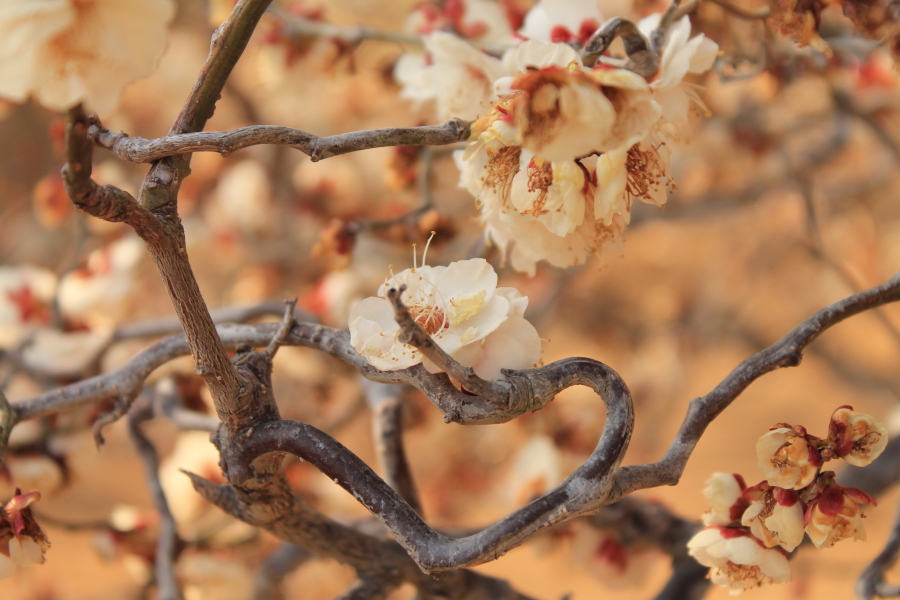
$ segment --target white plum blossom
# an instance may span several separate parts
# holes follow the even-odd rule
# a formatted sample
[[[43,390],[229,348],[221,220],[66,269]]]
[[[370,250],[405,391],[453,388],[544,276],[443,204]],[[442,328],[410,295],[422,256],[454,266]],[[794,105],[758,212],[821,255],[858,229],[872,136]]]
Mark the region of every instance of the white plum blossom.
[[[695,86],[682,80],[688,74],[702,74],[711,68],[719,52],[718,45],[701,34],[691,38],[691,26],[689,17],[685,16],[670,27],[660,60],[660,66],[657,75],[650,83],[655,99],[661,107],[664,119],[677,125],[686,124],[691,103],[702,106]],[[661,13],[653,13],[639,22],[638,27],[643,34],[649,37],[661,20]]]
[[[767,547],[780,546],[790,553],[802,542],[804,534],[804,507],[796,491],[777,487],[772,487],[764,483],[747,490],[744,494],[753,496],[754,501],[745,511],[741,519],[741,524],[750,528],[752,534],[764,542]]]
[[[501,368],[518,369],[531,367],[540,360],[540,340],[536,331],[522,316],[528,300],[513,289],[497,287],[497,276],[490,264],[479,258],[455,262],[446,267],[421,266],[408,269],[388,278],[379,290],[377,296],[364,299],[351,310],[349,324],[352,346],[375,367],[384,370],[401,370],[423,362],[423,355],[415,348],[397,341],[400,330],[395,320],[393,308],[387,298],[387,290],[405,285],[406,289],[402,298],[411,316],[446,353],[474,368],[479,377],[498,378]],[[429,361],[424,362],[430,371],[438,368]]]
[[[766,548],[764,544],[741,528],[707,527],[696,534],[688,543],[688,552],[700,563],[711,568],[709,577],[713,583],[730,589],[730,594],[734,596],[741,594],[744,590],[758,587],[766,583],[779,583],[791,581],[790,567],[786,557],[779,549]]]
[[[21,103],[32,95],[43,105],[56,110],[65,110],[85,101],[92,110],[105,113],[115,109],[125,85],[152,72],[166,45],[166,29],[176,10],[172,0],[91,0],[5,0],[0,6],[0,95]]]
[[[811,500],[806,513],[806,532],[817,548],[827,548],[844,539],[866,540],[866,534],[862,521],[863,515],[858,504],[877,504],[873,497],[857,489],[832,483],[826,487],[819,495]]]
[[[406,53],[398,60],[394,74],[402,86],[401,97],[420,102],[435,100],[437,104],[437,111],[439,119],[447,119],[455,117],[471,120],[490,110],[492,103],[498,98],[493,82],[511,72],[509,65],[450,33],[436,31],[423,37],[428,59],[421,53]]]
[[[0,266],[0,347],[10,348],[21,342],[25,336],[40,328],[48,326],[51,321],[51,306],[57,285],[57,276],[50,271],[37,267],[27,265],[18,267]]]
[[[739,521],[744,510],[748,505],[742,494],[746,485],[741,475],[726,473],[714,473],[707,481],[703,492],[711,507],[702,517],[703,524],[707,526],[726,526]]]
[[[812,483],[815,478],[822,463],[822,459],[817,449],[810,445],[804,432],[798,432],[797,428],[787,427],[774,428],[758,439],[756,446],[758,465],[765,475],[770,485],[790,489],[801,489]]]
[[[602,152],[623,146],[630,147],[645,137],[661,114],[658,105],[653,101],[647,81],[632,71],[601,65],[593,69],[585,69],[577,52],[567,45],[528,40],[515,49],[514,59],[519,75],[498,81],[497,88],[508,100],[506,111],[516,129],[518,143],[542,159],[555,162],[571,160],[596,152]]]
[[[60,280],[59,291],[59,303],[64,313],[69,316],[90,321],[93,325],[106,327],[124,308],[119,304],[132,292],[138,269],[146,254],[143,244],[137,236],[133,235],[126,236],[92,252],[83,267],[69,273]]]
[[[888,441],[888,435],[887,428],[868,414],[854,411],[848,406],[842,406],[837,409],[831,417],[828,440],[838,456],[855,466],[862,467],[869,465],[884,451]]]
[[[583,44],[604,21],[603,13],[599,10],[596,0],[541,0],[526,15],[523,26],[518,32],[522,37],[543,42],[565,43],[576,42]]]

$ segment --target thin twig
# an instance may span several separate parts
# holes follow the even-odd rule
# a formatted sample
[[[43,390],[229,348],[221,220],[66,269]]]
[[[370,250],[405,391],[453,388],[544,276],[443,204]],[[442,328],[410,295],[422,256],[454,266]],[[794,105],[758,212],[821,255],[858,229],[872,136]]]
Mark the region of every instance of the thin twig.
[[[857,597],[861,600],[871,600],[875,598],[895,597],[900,596],[900,586],[887,584],[885,580],[885,574],[897,561],[900,556],[900,513],[898,513],[887,543],[882,551],[862,573],[856,583],[855,590]]]
[[[290,543],[283,543],[263,563],[254,579],[252,600],[283,600],[284,596],[281,586],[282,582],[289,574],[314,557],[309,551]]]
[[[291,147],[308,155],[313,162],[340,155],[368,149],[395,146],[422,146],[445,145],[467,140],[469,136],[469,123],[460,119],[452,119],[437,126],[401,127],[358,131],[328,136],[320,136],[288,127],[269,125],[255,125],[222,132],[197,132],[176,134],[154,139],[127,136],[124,132],[113,133],[96,123],[90,126],[90,136],[97,145],[111,151],[124,160],[139,163],[147,163],[170,157],[200,152],[216,152],[226,156],[238,150],[257,145],[274,145]]]
[[[159,477],[159,463],[157,450],[141,430],[140,424],[152,418],[152,408],[149,396],[143,396],[133,408],[128,417],[128,430],[144,465],[147,486],[159,517],[159,528],[154,565],[154,574],[157,587],[157,600],[183,600],[175,570],[175,564],[183,543],[178,536],[176,523],[171,511]]]

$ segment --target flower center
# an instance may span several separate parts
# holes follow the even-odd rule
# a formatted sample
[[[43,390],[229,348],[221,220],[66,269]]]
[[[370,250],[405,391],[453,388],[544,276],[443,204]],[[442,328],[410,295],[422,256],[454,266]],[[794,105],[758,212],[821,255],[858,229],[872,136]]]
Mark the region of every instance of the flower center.
[[[413,319],[430,335],[434,335],[446,328],[449,327],[449,323],[444,312],[436,306],[423,303],[410,303],[409,312]]]
[[[648,149],[642,149],[638,143],[629,149],[626,161],[627,179],[626,188],[629,199],[636,197],[652,201],[652,194],[663,185],[670,191],[674,190],[676,186],[659,155],[658,148],[651,145]]]
[[[504,205],[508,202],[514,176],[519,170],[521,147],[517,146],[506,146],[490,154],[485,168],[486,172],[482,180],[486,186],[499,194]]]
[[[537,192],[538,194],[532,203],[531,209],[522,212],[523,215],[530,214],[536,217],[549,212],[543,208],[546,202],[549,189],[553,182],[553,177],[552,164],[549,162],[543,162],[539,167],[532,158],[528,166],[527,173],[528,180],[527,185],[528,192]]]
[[[767,579],[759,566],[753,565],[737,564],[730,561],[723,568],[732,583],[739,582],[743,582],[745,589],[751,585],[756,586],[760,586],[763,581]]]

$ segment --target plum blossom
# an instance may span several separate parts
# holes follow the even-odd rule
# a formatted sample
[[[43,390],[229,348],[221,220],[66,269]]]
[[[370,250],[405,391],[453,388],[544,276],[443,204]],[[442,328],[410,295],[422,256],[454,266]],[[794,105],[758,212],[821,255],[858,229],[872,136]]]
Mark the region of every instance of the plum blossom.
[[[831,483],[819,494],[811,500],[806,510],[805,519],[806,532],[817,548],[827,548],[844,539],[866,540],[866,535],[862,522],[863,515],[858,504],[878,504],[873,497],[858,489]]]
[[[688,543],[689,554],[702,564],[711,568],[709,577],[713,583],[730,589],[730,595],[737,596],[745,590],[761,586],[765,583],[780,583],[790,581],[791,577],[790,566],[783,552],[779,549],[766,548],[764,544],[741,528],[707,527],[696,534]]]
[[[410,53],[400,58],[395,69],[395,77],[402,83],[401,97],[420,102],[435,100],[437,104],[437,112],[440,119],[456,117],[470,120],[490,110],[491,103],[498,99],[493,83],[513,70],[508,63],[486,53],[453,34],[441,31],[436,31],[423,37],[424,46],[428,54],[428,60],[423,62],[422,55]]]
[[[104,113],[115,109],[125,85],[152,72],[166,45],[166,29],[175,12],[172,0],[95,0],[88,2],[73,0],[5,0],[0,7],[0,95],[21,103],[31,95],[47,107],[63,111],[85,101],[92,109]]]
[[[872,463],[884,450],[888,441],[888,433],[886,427],[867,414],[853,411],[851,406],[841,406],[833,413],[829,426],[829,433],[828,440],[837,455],[853,465],[859,467],[863,467]]]
[[[742,494],[747,485],[741,475],[726,473],[714,473],[707,481],[703,492],[712,507],[702,517],[703,524],[707,526],[726,526],[739,521],[742,514],[749,504]]]
[[[17,489],[15,495],[0,509],[0,580],[12,575],[18,567],[25,567],[37,564],[41,564],[45,561],[44,554],[50,546],[48,539],[33,515],[30,505],[39,500],[41,496],[39,491],[24,493]]]
[[[583,45],[605,19],[595,0],[541,0],[526,14],[523,26],[517,33],[523,37],[543,42],[566,43],[576,42]]]
[[[753,499],[753,503],[746,509],[741,519],[741,524],[750,528],[751,533],[768,547],[780,546],[790,553],[802,542],[804,534],[804,507],[796,490],[773,487],[763,481],[762,483],[747,489],[744,493],[745,497]]]
[[[671,26],[661,54],[659,70],[655,78],[650,83],[655,99],[661,107],[663,118],[667,121],[679,125],[686,124],[689,110],[692,104],[703,106],[695,86],[682,80],[688,74],[702,74],[711,68],[718,54],[718,45],[701,34],[691,38],[691,26],[689,17],[685,16]],[[649,37],[660,21],[662,13],[653,13],[639,22],[638,27],[643,34]]]
[[[11,347],[21,342],[25,336],[40,328],[48,326],[51,321],[51,306],[57,283],[57,276],[50,271],[35,266],[22,266],[16,267],[0,266],[0,347]]]
[[[377,297],[366,298],[354,306],[349,317],[351,345],[375,367],[384,370],[401,370],[423,362],[423,355],[415,348],[397,341],[400,330],[394,318],[393,307],[387,299],[388,289],[406,286],[403,298],[411,316],[445,352],[474,368],[479,377],[499,378],[501,368],[519,369],[533,366],[540,358],[540,340],[536,331],[522,316],[528,301],[512,288],[497,288],[497,274],[489,264],[481,258],[454,262],[446,267],[413,267],[387,278],[378,291]],[[430,361],[424,361],[430,370],[438,370]]]
[[[505,112],[516,128],[518,142],[542,159],[555,162],[570,160],[596,152],[602,152],[623,146],[630,147],[644,138],[661,114],[659,106],[653,101],[647,81],[632,71],[601,65],[593,69],[585,69],[577,52],[567,45],[528,40],[516,48],[513,58],[519,75],[496,82],[498,89],[508,100]]]
[[[758,466],[765,474],[770,485],[790,489],[801,489],[812,483],[815,478],[822,463],[822,458],[817,448],[809,443],[809,437],[802,427],[781,426],[771,430],[758,439],[756,446]]]

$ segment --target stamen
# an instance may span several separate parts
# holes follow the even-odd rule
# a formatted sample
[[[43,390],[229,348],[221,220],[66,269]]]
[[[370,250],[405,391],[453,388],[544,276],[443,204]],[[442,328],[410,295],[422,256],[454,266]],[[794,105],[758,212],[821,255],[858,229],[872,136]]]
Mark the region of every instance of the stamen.
[[[435,231],[431,231],[425,247],[423,252],[422,267],[426,266],[426,262],[427,252],[429,248],[430,244],[436,233]]]

